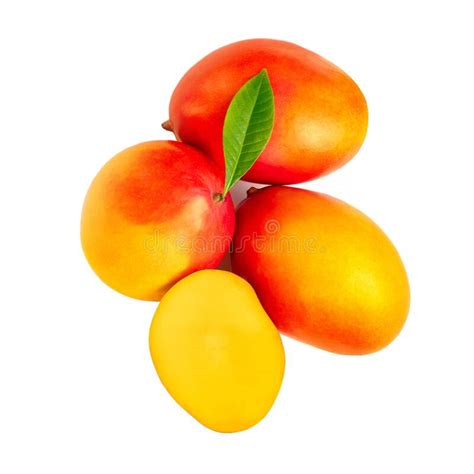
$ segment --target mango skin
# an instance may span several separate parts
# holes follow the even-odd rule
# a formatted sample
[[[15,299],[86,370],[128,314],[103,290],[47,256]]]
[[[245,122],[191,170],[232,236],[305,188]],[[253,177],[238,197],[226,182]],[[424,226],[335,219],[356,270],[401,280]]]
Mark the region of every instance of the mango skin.
[[[389,344],[398,334],[404,325],[409,309],[410,292],[406,271],[397,251],[388,238],[376,224],[361,212],[347,204],[330,196],[301,189],[282,187],[267,187],[252,193],[237,209],[237,220],[232,257],[232,269],[254,287],[264,308],[282,333],[304,342],[332,352],[344,354],[365,354],[377,351]]]
[[[122,294],[138,299],[158,301],[176,281],[194,271],[217,266],[229,248],[235,224],[235,214],[230,195],[223,202],[214,202],[213,194],[222,192],[223,180],[214,163],[200,152],[185,144],[168,141],[152,141],[133,146],[119,153],[101,169],[91,184],[84,202],[81,224],[81,238],[83,250],[92,268],[105,283]]]
[[[253,289],[246,281],[231,273],[219,270],[203,270],[188,276],[171,288],[160,303],[151,324],[149,340],[152,359],[158,375],[165,387],[178,404],[206,427],[219,432],[235,432],[244,430],[258,423],[269,411],[279,391],[284,374],[285,356],[279,333],[262,307]]]
[[[307,181],[327,174],[341,167],[357,153],[365,138],[368,122],[368,112],[365,98],[356,83],[338,67],[313,52],[291,43],[268,39],[252,39],[231,44],[214,51],[196,64],[183,76],[173,93],[169,106],[170,121],[166,126],[174,132],[178,140],[191,144],[204,151],[223,167],[222,133],[225,114],[232,98],[242,85],[265,67],[268,71],[275,98],[275,123],[271,138],[266,148],[253,166],[243,178],[247,181],[270,184],[292,184]]]

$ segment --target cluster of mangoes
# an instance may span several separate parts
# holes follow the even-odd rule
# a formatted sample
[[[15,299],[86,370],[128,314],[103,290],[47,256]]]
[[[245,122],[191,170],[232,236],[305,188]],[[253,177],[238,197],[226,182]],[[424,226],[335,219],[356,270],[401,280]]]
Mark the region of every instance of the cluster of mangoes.
[[[397,336],[405,321],[409,307],[409,286],[405,269],[395,247],[379,227],[360,211],[331,196],[283,185],[299,183],[320,177],[342,166],[356,154],[365,137],[368,120],[367,104],[359,88],[346,73],[321,57],[294,44],[273,40],[246,40],[223,47],[201,60],[184,75],[172,95],[169,120],[162,126],[173,131],[178,141],[152,141],[128,148],[111,159],[96,176],[86,196],[82,215],[81,236],[84,252],[92,268],[106,284],[125,295],[143,300],[160,301],[150,328],[150,350],[157,373],[172,397],[202,424],[217,431],[230,432],[244,430],[260,421],[271,408],[283,379],[285,357],[279,332],[320,348],[342,354],[369,354],[386,346]],[[235,211],[228,189],[235,180],[236,163],[226,155],[226,146],[250,163],[243,180],[272,185],[261,189],[249,188],[247,199]],[[240,100],[263,106],[246,116],[228,115],[239,93]],[[232,272],[216,269],[230,248]],[[271,85],[272,101],[263,95],[263,70]],[[272,130],[261,151],[261,134],[271,119]],[[245,87],[257,78],[253,85],[254,96]],[[233,124],[234,129],[226,138],[225,129]],[[273,116],[267,114],[271,104]]]

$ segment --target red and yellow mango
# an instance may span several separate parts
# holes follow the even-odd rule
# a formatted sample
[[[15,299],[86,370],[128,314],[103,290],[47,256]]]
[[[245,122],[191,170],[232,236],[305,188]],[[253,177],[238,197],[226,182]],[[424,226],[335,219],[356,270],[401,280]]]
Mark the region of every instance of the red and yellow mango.
[[[408,313],[410,296],[407,275],[397,250],[379,227],[360,211],[341,201],[327,195],[289,187],[273,186],[252,192],[237,210],[237,220],[232,257],[232,269],[252,285],[268,314],[281,332],[296,339],[333,352],[345,354],[367,354],[383,348],[395,338],[402,328]]]
[[[271,184],[292,184],[307,181],[329,173],[342,166],[354,156],[364,141],[368,122],[367,104],[363,95],[356,83],[338,67],[313,52],[288,42],[266,39],[253,39],[230,44],[211,53],[191,68],[184,76],[175,89],[170,102],[169,112],[170,116],[164,127],[173,131],[179,140],[201,149],[223,167],[222,134],[225,115],[232,98],[244,83],[263,69],[267,69],[274,93],[275,107],[275,122],[271,138],[266,148],[244,178],[248,181]]]
[[[81,225],[81,237],[83,249],[92,268],[103,281],[114,289],[128,296],[145,300],[160,300],[166,290],[183,277],[197,270],[216,267],[228,250],[234,229],[235,216],[230,194],[223,201],[218,198],[223,188],[223,176],[213,162],[200,152],[185,144],[167,141],[153,141],[133,146],[119,153],[102,168],[91,184],[84,202]]]

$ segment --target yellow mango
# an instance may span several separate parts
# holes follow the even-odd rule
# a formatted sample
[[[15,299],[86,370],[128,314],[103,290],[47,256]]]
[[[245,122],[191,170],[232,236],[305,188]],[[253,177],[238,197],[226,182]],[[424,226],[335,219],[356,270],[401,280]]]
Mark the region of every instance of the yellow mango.
[[[187,276],[172,287],[163,298],[152,321],[149,340],[152,359],[159,377],[170,394],[180,406],[206,427],[221,432],[235,432],[244,430],[256,424],[268,413],[279,391],[284,374],[285,358],[280,335],[261,305],[252,287],[243,279],[229,272],[218,270],[202,270]]]

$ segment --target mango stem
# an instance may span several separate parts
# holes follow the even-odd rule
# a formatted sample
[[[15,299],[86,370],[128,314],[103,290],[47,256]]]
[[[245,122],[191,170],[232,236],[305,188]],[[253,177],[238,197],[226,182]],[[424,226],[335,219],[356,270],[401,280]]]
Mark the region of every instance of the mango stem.
[[[170,120],[166,120],[166,121],[161,124],[161,125],[163,129],[168,131],[173,132],[173,129],[172,124]]]
[[[224,194],[222,193],[214,193],[213,196],[213,201],[217,203],[220,202],[222,202],[224,199]]]

